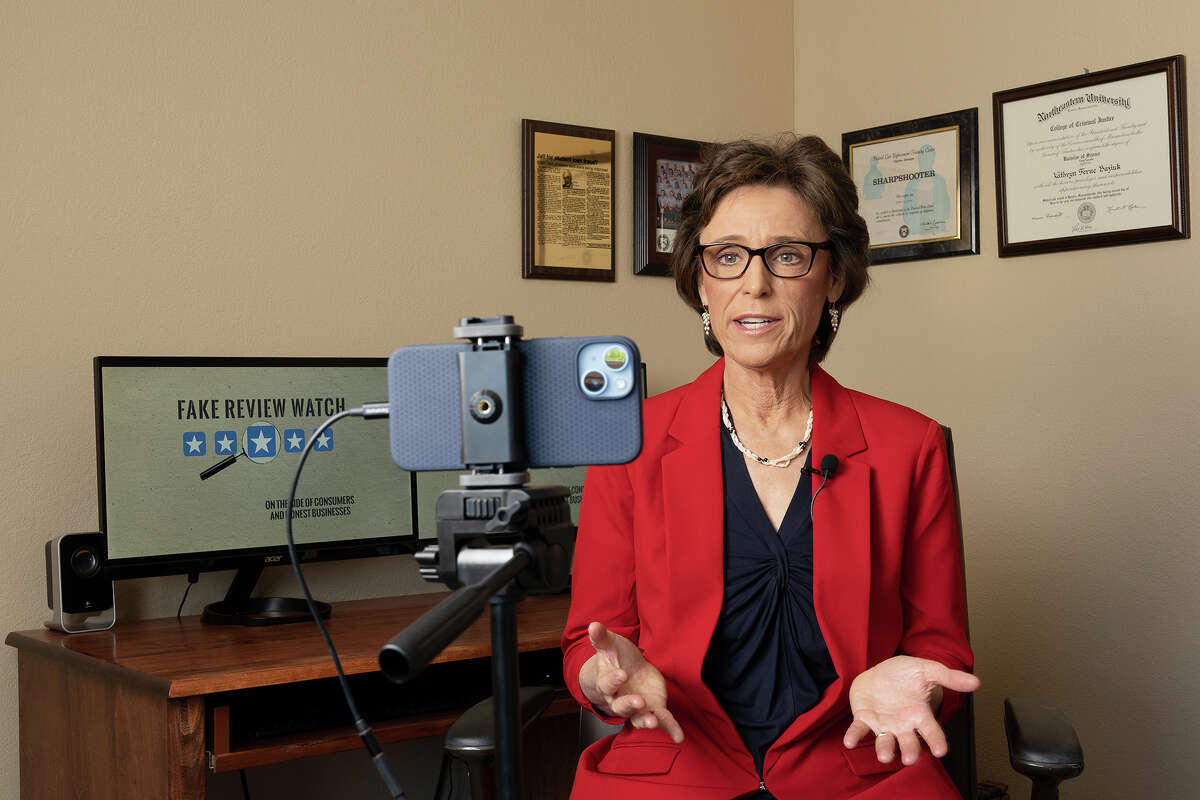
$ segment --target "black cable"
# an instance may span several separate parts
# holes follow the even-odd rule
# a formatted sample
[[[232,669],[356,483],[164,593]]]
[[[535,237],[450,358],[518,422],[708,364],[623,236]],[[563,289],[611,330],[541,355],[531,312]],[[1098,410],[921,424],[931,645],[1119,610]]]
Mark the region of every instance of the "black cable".
[[[187,574],[187,586],[178,608],[177,613],[177,620],[181,618],[182,611],[184,604],[192,586],[193,585],[198,582],[199,576],[198,572],[192,572]]]
[[[823,479],[816,492],[814,492],[812,499],[810,502],[810,519],[812,519],[813,515],[816,497],[820,494],[830,476],[830,471],[821,471]]]
[[[313,619],[329,651],[342,689],[359,735],[393,798],[407,800],[406,795],[387,767],[383,752],[371,728],[360,712],[354,700],[339,658],[333,643],[326,629],[301,571],[292,529],[292,511],[301,472],[308,455],[320,435],[340,419],[350,416],[358,416],[368,418],[387,418],[387,403],[373,403],[340,412],[325,420],[309,438],[300,456],[290,489],[285,518],[287,546],[293,569]]]
[[[244,800],[251,800],[245,768],[239,770],[242,791]]]

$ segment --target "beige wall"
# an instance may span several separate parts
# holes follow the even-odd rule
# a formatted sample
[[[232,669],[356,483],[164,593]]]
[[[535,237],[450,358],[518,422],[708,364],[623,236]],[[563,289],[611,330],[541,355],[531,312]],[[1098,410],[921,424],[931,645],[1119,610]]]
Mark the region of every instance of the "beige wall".
[[[845,382],[925,410],[954,428],[962,493],[972,633],[983,687],[977,700],[981,775],[1007,782],[1027,796],[1009,769],[1002,736],[1001,701],[1007,695],[1031,695],[1054,702],[1077,722],[1088,762],[1085,775],[1064,787],[1064,798],[1194,798],[1200,786],[1200,762],[1189,755],[1200,715],[1200,595],[1194,586],[1200,567],[1200,424],[1199,329],[1200,243],[1196,239],[999,260],[997,250],[991,92],[1181,53],[1191,62],[1189,107],[1198,108],[1195,72],[1200,11],[1194,2],[931,2],[920,5],[855,2],[833,6],[796,0],[796,127],[838,143],[843,132],[969,107],[979,107],[982,254],[872,268],[874,287],[848,315],[829,367]],[[1200,156],[1193,113],[1192,164]]]
[[[632,131],[711,139],[790,129],[793,108],[791,6],[788,1],[648,3],[632,0],[473,2],[60,2],[0,0],[0,265],[4,371],[0,381],[0,481],[6,498],[0,541],[0,631],[37,627],[44,617],[42,543],[53,535],[96,526],[90,358],[97,354],[383,355],[402,344],[447,340],[460,314],[514,313],[532,337],[622,331],[640,342],[655,391],[680,383],[707,363],[694,317],[676,300],[670,280],[632,275]],[[520,279],[519,133],[522,117],[617,129],[617,281],[614,285]],[[329,599],[427,589],[406,560],[318,566],[309,571],[318,594]],[[5,646],[0,657],[0,798],[17,795],[16,652]],[[118,589],[123,617],[173,615],[185,583],[178,578],[123,583]],[[329,779],[319,764],[251,774],[256,798],[268,784],[308,789],[288,796],[330,797],[348,778]],[[228,576],[205,575],[187,602],[191,614],[220,591]],[[743,30],[756,18],[751,46],[728,47],[727,32]],[[333,760],[366,771],[363,783],[375,789],[365,758]]]
[[[631,276],[631,132],[715,139],[796,127],[838,143],[841,132],[970,106],[980,107],[982,255],[879,267],[871,291],[849,315],[829,366],[844,382],[921,408],[955,427],[967,541],[973,635],[985,684],[980,696],[981,775],[1016,783],[1004,760],[998,706],[1003,695],[1023,693],[1052,699],[1079,723],[1090,766],[1064,797],[1192,796],[1200,768],[1185,756],[1200,712],[1196,533],[1200,521],[1195,310],[1200,278],[1194,241],[997,260],[989,93],[995,90],[1181,52],[1193,59],[1200,12],[1187,3],[933,3],[917,18],[904,5],[710,2],[310,3],[0,2],[0,179],[3,376],[0,380],[0,474],[9,500],[0,538],[0,630],[36,627],[44,616],[41,546],[47,537],[96,525],[89,363],[94,354],[383,355],[399,344],[445,340],[460,313],[514,312],[532,336],[622,330],[640,341],[655,392],[686,379],[707,360],[667,280]],[[518,140],[522,116],[617,129],[618,281],[612,285],[520,280]],[[422,589],[407,560],[313,567],[315,590],[331,599]],[[307,786],[313,797],[373,779],[350,757],[251,774],[256,797],[270,786]],[[3,647],[0,660],[0,798],[17,793],[15,653]],[[121,584],[124,617],[172,614],[184,582],[177,577]],[[222,590],[222,576],[205,576],[189,598],[190,613]],[[736,58],[714,59],[729,31],[742,32]],[[413,240],[438,246],[436,259],[412,258]],[[496,243],[487,255],[459,241]],[[227,782],[214,795],[238,796]]]

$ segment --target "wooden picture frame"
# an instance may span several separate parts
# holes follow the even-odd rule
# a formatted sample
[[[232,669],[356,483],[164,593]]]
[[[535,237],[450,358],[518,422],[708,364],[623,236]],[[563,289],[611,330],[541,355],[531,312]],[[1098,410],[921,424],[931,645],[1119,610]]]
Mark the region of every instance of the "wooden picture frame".
[[[522,127],[522,277],[613,282],[615,278],[614,222],[615,130],[523,119]]]
[[[702,150],[709,144],[705,142],[634,132],[634,256],[633,267],[635,275],[669,276],[671,255],[681,201],[690,193],[696,165],[700,162]]]
[[[871,233],[870,258],[871,265],[929,258],[979,253],[978,109],[970,108],[842,134],[842,158],[858,190],[861,213]]]
[[[1190,237],[1184,57],[1174,56],[993,93],[999,255],[1003,257]]]

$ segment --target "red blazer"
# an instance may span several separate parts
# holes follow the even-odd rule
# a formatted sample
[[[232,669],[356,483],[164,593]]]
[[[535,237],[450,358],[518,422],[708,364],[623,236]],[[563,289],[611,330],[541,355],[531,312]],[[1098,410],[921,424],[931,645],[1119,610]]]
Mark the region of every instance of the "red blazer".
[[[952,668],[970,669],[957,516],[942,431],[934,421],[902,406],[845,389],[817,366],[811,376],[814,413],[813,460],[834,453],[840,464],[814,503],[814,600],[817,617],[839,676],[814,708],[798,717],[766,754],[762,781],[777,798],[959,798],[940,763],[925,750],[915,766],[879,765],[871,741],[850,751],[841,742],[849,721],[848,690],[854,676],[897,653],[934,659]],[[562,643],[567,684],[579,702],[590,708],[577,683],[580,668],[593,651],[585,632],[594,619],[637,643],[668,680],[668,706],[685,731],[685,742],[676,746],[662,730],[625,729],[588,747],[580,759],[572,796],[581,800],[640,797],[723,800],[758,790],[761,778],[734,725],[701,679],[701,668],[723,599],[723,501],[719,401],[724,364],[722,359],[692,383],[646,401],[642,455],[629,465],[591,468],[586,479],[573,572],[572,605]],[[940,716],[946,719],[960,699],[948,690]]]

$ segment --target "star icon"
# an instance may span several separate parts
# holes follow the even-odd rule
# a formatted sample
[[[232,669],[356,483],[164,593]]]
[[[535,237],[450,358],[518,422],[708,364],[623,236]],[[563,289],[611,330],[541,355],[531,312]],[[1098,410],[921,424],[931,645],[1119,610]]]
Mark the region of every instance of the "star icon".
[[[317,438],[317,449],[329,449],[331,445],[331,437],[328,432],[324,432]]]
[[[194,435],[192,438],[186,441],[190,453],[202,453],[201,448],[204,441]]]
[[[270,446],[272,439],[266,436],[264,432],[260,429],[258,436],[250,441],[254,443],[256,455],[261,452],[265,452],[270,453]]]
[[[227,435],[225,437],[216,440],[216,445],[217,443],[219,453],[231,453],[234,439]]]
[[[298,433],[294,432],[287,440],[289,448],[293,450],[299,450],[303,444],[303,438]]]

